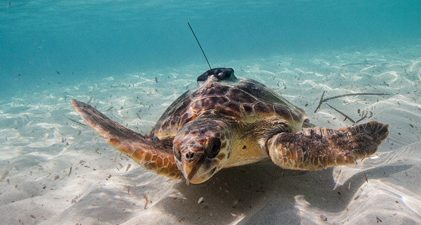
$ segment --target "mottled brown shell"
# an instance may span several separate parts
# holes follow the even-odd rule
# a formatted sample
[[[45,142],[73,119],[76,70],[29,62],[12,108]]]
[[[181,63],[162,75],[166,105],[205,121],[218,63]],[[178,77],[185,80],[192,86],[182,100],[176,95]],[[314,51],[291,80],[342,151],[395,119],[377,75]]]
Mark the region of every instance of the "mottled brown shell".
[[[264,85],[254,80],[243,80],[236,82],[220,81],[209,79],[196,90],[186,92],[170,105],[161,117],[152,131],[153,135],[161,139],[170,138],[174,137],[179,129],[186,123],[200,117],[211,116],[220,118],[224,118],[241,123],[255,123],[261,121],[274,120],[287,122],[290,125],[300,129],[306,116],[303,110],[293,105],[285,99],[268,88]]]

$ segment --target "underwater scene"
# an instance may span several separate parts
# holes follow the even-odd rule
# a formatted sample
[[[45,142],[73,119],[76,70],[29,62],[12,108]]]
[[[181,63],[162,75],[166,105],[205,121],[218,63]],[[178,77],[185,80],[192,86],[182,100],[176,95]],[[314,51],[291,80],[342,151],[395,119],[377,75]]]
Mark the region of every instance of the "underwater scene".
[[[417,0],[351,0],[261,0],[194,1],[156,0],[86,1],[4,0],[0,2],[0,224],[138,225],[147,224],[421,224],[421,1]],[[181,156],[177,146],[206,137],[221,125],[232,124],[225,130],[225,140],[214,141],[201,162],[220,162],[212,171],[213,175],[195,184],[195,173],[203,168],[186,168],[188,154]],[[202,113],[212,115],[201,119],[201,135],[192,137],[192,126],[171,122],[171,118],[184,118],[177,109],[187,102],[206,98],[204,88],[225,85],[230,91],[219,93],[219,99],[234,102],[220,107],[235,116],[225,117],[205,105],[195,108],[188,104],[189,121],[193,121]],[[330,162],[315,160],[296,166],[300,151],[285,155],[284,161],[275,159],[281,150],[305,149],[319,158],[325,153],[336,155],[347,151],[347,144],[354,149],[370,149],[363,156],[346,162],[335,159]],[[220,79],[214,74],[199,77],[211,68],[232,68],[234,72]],[[245,145],[233,154],[237,161],[225,162],[221,152]],[[364,133],[376,120],[383,130]],[[280,112],[263,107],[257,108],[256,103],[280,106]],[[336,143],[332,137],[345,131],[344,141]],[[239,104],[240,93],[247,93],[246,103]],[[253,79],[249,84],[239,91],[244,79]],[[284,122],[272,128],[274,117]],[[247,114],[246,104],[253,104],[252,112]],[[148,151],[145,155],[135,153],[137,149]],[[246,145],[260,152],[247,152]],[[159,171],[154,167],[162,165],[169,166]],[[186,90],[188,98],[178,99]],[[168,178],[168,173],[179,179]]]

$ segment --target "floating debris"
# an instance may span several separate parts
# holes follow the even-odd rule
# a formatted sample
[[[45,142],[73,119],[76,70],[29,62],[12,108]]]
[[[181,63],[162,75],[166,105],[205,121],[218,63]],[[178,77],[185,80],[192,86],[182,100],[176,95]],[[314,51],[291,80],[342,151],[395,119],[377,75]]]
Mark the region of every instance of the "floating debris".
[[[348,119],[350,121],[355,124],[356,122],[351,118],[347,115],[334,107],[329,104],[325,103],[331,108],[345,117],[344,121]]]
[[[323,92],[319,101],[319,103],[314,112],[315,114],[318,111],[322,104],[323,103],[333,99],[345,97],[352,96],[370,95],[380,96],[389,95],[391,94],[385,93],[352,93],[340,95],[335,96],[326,98],[324,98],[326,91],[323,91]]]
[[[367,114],[369,113],[363,113],[360,119],[355,122],[356,123],[358,123],[367,118]]]
[[[128,164],[126,168],[126,172],[130,169],[131,165],[132,164]]]
[[[71,200],[72,205],[73,204],[75,203],[79,201],[78,200],[81,196],[81,194],[80,194],[76,196]]]
[[[90,103],[92,100],[92,96],[91,96],[88,101],[87,104],[91,104]]]
[[[369,61],[366,60],[363,62],[349,63],[341,65],[341,67],[356,66],[361,66],[372,65],[376,65],[374,64],[369,62]]]
[[[236,208],[237,204],[238,206],[239,200],[235,200],[232,205],[232,208]]]
[[[67,117],[66,118],[75,123],[82,126],[86,127],[88,125],[86,125],[71,118]]]
[[[200,197],[197,202],[197,204],[202,204],[204,201],[204,197]]]
[[[137,116],[139,120],[142,120],[140,115],[139,112],[136,112],[136,116]]]
[[[149,203],[149,201],[147,195],[146,194],[144,195],[143,196],[145,200],[144,209],[147,209],[147,207]]]

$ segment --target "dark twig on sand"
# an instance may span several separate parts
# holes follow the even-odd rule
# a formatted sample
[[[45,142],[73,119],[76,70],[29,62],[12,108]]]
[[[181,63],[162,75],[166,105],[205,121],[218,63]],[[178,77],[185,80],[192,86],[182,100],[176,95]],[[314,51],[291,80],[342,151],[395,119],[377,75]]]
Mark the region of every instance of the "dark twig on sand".
[[[334,99],[343,97],[352,96],[369,95],[381,96],[386,95],[391,95],[387,93],[351,93],[349,94],[345,94],[331,97],[327,98],[324,99],[323,102]]]
[[[345,117],[345,120],[344,121],[347,119],[353,123],[355,123],[355,121],[347,115],[339,110],[332,106],[327,103],[325,104],[327,105],[331,108]]]
[[[356,123],[358,123],[367,118],[367,115],[364,115],[364,116],[360,118],[360,119],[355,122]]]
[[[314,112],[316,113],[320,107],[323,102],[326,102],[330,100],[338,98],[351,96],[372,95],[378,96],[391,95],[387,93],[352,93],[339,95],[326,98],[324,98],[324,95],[326,91],[323,91],[322,95],[320,99],[319,103]]]
[[[327,92],[325,91],[324,90],[322,94],[318,105],[314,112],[315,114],[317,112],[323,102],[323,98],[325,93]]]
[[[358,111],[360,116],[362,117],[354,123],[358,123],[367,118],[369,112],[368,111],[364,111],[360,112],[360,110]],[[371,115],[372,117],[372,113],[370,110]]]

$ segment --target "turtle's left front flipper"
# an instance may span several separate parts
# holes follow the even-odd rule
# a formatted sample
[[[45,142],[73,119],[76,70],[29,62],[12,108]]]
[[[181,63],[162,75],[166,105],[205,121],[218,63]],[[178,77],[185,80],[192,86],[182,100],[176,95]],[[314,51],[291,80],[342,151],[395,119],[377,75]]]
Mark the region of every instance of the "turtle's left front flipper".
[[[376,152],[378,147],[388,134],[388,125],[373,121],[368,123],[335,130],[326,128],[305,128],[301,131],[296,133],[283,132],[275,135],[266,141],[266,145],[269,155],[273,162],[279,166],[286,169],[305,170],[317,170],[338,165],[354,164],[358,159],[362,159]]]
[[[74,108],[81,116],[87,124],[93,128],[105,139],[112,145],[148,169],[160,174],[173,178],[180,178],[181,174],[177,168],[171,146],[166,146],[159,141],[152,141],[151,139],[129,129],[110,119],[90,105],[76,100],[72,100],[72,104]]]

